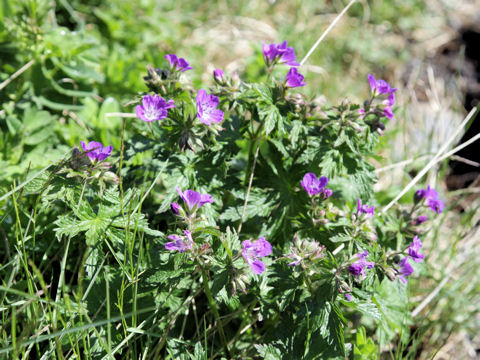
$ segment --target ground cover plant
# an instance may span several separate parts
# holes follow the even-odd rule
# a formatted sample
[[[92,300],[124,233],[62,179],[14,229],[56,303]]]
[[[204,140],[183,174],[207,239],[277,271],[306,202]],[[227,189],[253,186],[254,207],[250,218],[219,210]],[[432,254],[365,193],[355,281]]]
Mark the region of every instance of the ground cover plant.
[[[310,88],[295,47],[286,41],[259,42],[255,70],[242,74],[217,68],[210,72],[201,67],[201,53],[186,50],[155,51],[155,57],[139,62],[135,58],[115,59],[115,46],[129,46],[125,37],[112,47],[110,68],[101,68],[97,55],[106,53],[103,43],[87,32],[51,27],[52,4],[25,3],[19,9],[3,4],[2,37],[10,39],[10,63],[16,62],[16,51],[31,52],[31,81],[20,82],[9,94],[2,94],[2,190],[0,194],[2,243],[1,252],[1,356],[5,358],[178,359],[236,358],[296,359],[339,358],[415,357],[419,351],[410,302],[411,278],[428,277],[429,255],[423,249],[428,235],[439,230],[437,218],[446,214],[445,198],[427,182],[410,185],[400,204],[388,194],[375,192],[377,176],[372,162],[397,120],[399,90],[376,74],[362,73],[361,81],[368,95],[361,102],[355,93],[333,105]],[[96,16],[105,22],[113,39],[116,35],[112,14],[97,6]],[[84,19],[62,2],[69,16],[85,28]],[[128,62],[137,78],[115,72]],[[97,102],[100,93],[113,95]],[[2,71],[12,72],[7,60]]]

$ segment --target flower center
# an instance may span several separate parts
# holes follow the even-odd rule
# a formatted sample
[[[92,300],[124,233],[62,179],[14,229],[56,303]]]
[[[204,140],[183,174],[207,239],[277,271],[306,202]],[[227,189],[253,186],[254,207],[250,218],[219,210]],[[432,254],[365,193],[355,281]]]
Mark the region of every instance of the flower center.
[[[149,119],[150,120],[152,120],[158,117],[158,113],[157,109],[152,106],[145,108],[145,117]]]

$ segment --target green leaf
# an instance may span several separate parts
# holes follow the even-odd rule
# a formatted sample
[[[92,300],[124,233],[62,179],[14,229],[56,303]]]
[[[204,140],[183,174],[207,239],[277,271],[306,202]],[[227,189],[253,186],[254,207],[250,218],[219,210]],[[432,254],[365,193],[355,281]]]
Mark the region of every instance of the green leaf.
[[[374,360],[378,358],[378,350],[371,338],[367,338],[365,329],[363,326],[357,329],[356,339],[356,343],[354,346],[354,360]]]

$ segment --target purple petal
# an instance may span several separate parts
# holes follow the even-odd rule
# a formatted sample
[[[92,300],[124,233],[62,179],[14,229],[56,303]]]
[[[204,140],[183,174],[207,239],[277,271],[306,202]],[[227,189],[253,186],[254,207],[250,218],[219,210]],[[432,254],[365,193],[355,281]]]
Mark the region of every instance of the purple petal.
[[[145,117],[145,111],[143,106],[139,105],[138,104],[135,108],[135,111],[138,118],[143,121],[151,121]]]
[[[191,190],[186,190],[184,193],[185,198],[185,202],[191,211],[199,202],[200,202],[201,198],[200,194],[198,192]]]
[[[414,222],[415,222],[415,225],[419,225],[423,223],[428,220],[428,216],[422,215],[416,218]]]
[[[408,257],[405,257],[399,262],[400,268],[399,272],[401,275],[406,277],[411,275],[414,271],[413,267],[408,263]]]
[[[296,266],[300,263],[301,259],[299,259],[297,260],[292,262],[287,265],[289,266]]]
[[[383,111],[383,115],[389,119],[392,120],[394,119],[394,114],[391,108],[389,107],[385,107]]]
[[[360,264],[356,263],[352,263],[348,268],[349,271],[352,275],[357,276],[365,274],[364,269]]]
[[[186,71],[194,68],[188,65],[190,64],[183,58],[179,58],[178,61],[178,65],[179,69],[183,72],[184,71]]]
[[[211,195],[207,194],[201,194],[200,203],[199,207],[200,206],[202,206],[207,203],[213,203],[213,199]]]
[[[314,173],[306,173],[303,178],[301,182],[301,184],[305,191],[311,196],[318,194],[322,189],[320,185],[320,181],[319,181]]]
[[[357,212],[361,212],[360,211],[362,207],[362,203],[360,198],[358,198],[357,201]]]
[[[326,199],[332,196],[333,192],[331,189],[327,188],[326,188],[322,191],[322,195],[324,199]]]
[[[257,257],[268,256],[272,253],[272,248],[271,244],[263,237],[254,242],[255,249],[255,253]]]
[[[197,103],[201,103],[205,102],[205,100],[207,96],[207,92],[203,89],[199,89],[197,93],[196,100]]]
[[[171,203],[170,205],[172,212],[173,212],[177,215],[180,215],[179,211],[180,209],[180,205],[177,203]]]
[[[249,264],[253,271],[257,274],[262,274],[265,270],[265,265],[262,261],[258,260],[256,260]]]
[[[113,151],[113,146],[108,146],[102,149],[97,152],[97,159],[98,161],[102,161],[111,155],[112,149]]]
[[[297,68],[295,67],[291,67],[286,76],[286,81],[285,83],[286,87],[292,88],[299,87],[306,85],[306,83],[302,80],[304,80],[304,76],[298,72]]]
[[[168,54],[163,57],[170,63],[171,68],[175,67],[177,65],[178,61],[178,59],[176,55],[174,54]]]
[[[328,178],[324,176],[323,176],[319,178],[319,185],[322,189],[323,188],[328,184]]]
[[[167,109],[174,108],[176,107],[173,99],[170,99],[166,104],[165,108]]]
[[[372,92],[376,89],[376,81],[375,77],[371,74],[368,74],[368,79]]]

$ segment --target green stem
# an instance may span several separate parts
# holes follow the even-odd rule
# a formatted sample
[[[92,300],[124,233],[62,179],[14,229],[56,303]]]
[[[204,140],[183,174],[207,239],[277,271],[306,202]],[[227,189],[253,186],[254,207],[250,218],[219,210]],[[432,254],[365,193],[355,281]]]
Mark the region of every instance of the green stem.
[[[211,290],[209,286],[209,282],[208,275],[202,265],[201,270],[202,277],[205,293],[212,309],[217,325],[220,336],[227,358],[231,358],[222,323],[215,301],[212,295]]]

